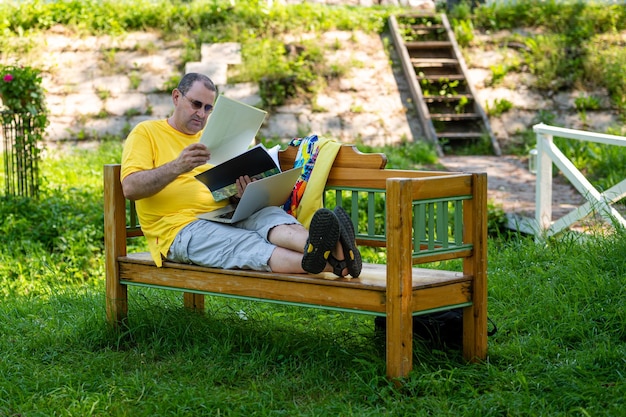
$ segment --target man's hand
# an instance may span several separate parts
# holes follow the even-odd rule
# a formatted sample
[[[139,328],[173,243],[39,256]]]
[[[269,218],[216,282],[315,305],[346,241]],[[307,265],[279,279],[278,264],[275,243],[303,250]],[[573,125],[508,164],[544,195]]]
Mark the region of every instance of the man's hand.
[[[211,154],[207,147],[203,144],[199,143],[194,143],[185,148],[179,155],[177,159],[173,162],[176,166],[175,172],[179,172],[178,175],[190,171],[195,168],[209,162]]]
[[[237,192],[237,198],[241,198],[245,189],[247,185],[253,181],[248,175],[244,175],[246,176],[241,176],[236,180]]]
[[[206,146],[200,143],[194,143],[184,149],[175,160],[150,170],[141,171],[133,173],[124,178],[122,185],[124,195],[127,199],[136,200],[149,197],[159,192],[178,177],[180,175],[206,163],[210,160],[210,152]]]

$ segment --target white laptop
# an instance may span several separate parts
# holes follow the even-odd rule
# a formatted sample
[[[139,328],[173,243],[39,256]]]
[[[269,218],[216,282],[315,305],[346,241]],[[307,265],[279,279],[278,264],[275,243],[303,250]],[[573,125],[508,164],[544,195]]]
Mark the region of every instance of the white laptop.
[[[298,178],[302,171],[302,167],[296,168],[254,181],[246,186],[240,201],[236,204],[230,204],[222,208],[210,212],[197,215],[198,218],[208,220],[224,223],[235,223],[248,217],[257,211],[265,207],[272,206],[279,206],[284,204],[288,198]]]

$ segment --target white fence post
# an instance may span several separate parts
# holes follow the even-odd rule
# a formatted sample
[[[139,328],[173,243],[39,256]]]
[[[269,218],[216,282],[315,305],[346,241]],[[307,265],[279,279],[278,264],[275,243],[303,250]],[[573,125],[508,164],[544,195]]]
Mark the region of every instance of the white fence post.
[[[551,224],[552,218],[552,161],[546,151],[547,145],[552,143],[553,137],[539,132],[536,133],[537,141],[537,162],[536,185],[536,202],[535,219],[540,232],[548,230]]]

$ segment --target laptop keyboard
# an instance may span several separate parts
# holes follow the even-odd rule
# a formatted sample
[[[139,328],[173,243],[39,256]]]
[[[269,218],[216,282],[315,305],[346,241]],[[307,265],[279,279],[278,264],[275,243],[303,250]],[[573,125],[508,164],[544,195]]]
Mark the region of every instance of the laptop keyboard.
[[[218,216],[220,218],[229,219],[233,217],[234,211],[230,211],[230,212],[225,213]]]

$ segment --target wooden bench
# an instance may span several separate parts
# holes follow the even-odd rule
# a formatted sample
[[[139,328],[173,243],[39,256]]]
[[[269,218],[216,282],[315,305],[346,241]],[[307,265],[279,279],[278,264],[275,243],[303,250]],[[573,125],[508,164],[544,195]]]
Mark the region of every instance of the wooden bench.
[[[364,264],[361,276],[357,279],[337,278],[330,274],[283,274],[242,270],[228,270],[165,262],[162,268],[157,268],[147,253],[127,253],[127,239],[142,235],[132,204],[124,199],[121,186],[119,165],[105,165],[104,170],[104,210],[106,265],[106,310],[108,322],[117,327],[128,317],[127,287],[131,285],[149,286],[183,291],[184,306],[197,310],[204,310],[204,295],[219,295],[365,313],[386,317],[386,373],[389,378],[405,377],[412,370],[412,315],[463,307],[463,355],[469,361],[485,360],[487,353],[487,177],[485,173],[458,173],[383,169],[387,161],[385,155],[360,153],[354,146],[342,145],[328,177],[325,194],[325,205],[331,208],[339,203],[351,213],[359,246],[386,247],[386,264]],[[463,272],[420,268],[416,264],[462,259],[456,266]],[[292,167],[297,148],[289,147],[280,153],[281,167]]]

